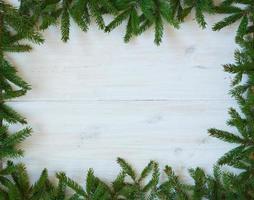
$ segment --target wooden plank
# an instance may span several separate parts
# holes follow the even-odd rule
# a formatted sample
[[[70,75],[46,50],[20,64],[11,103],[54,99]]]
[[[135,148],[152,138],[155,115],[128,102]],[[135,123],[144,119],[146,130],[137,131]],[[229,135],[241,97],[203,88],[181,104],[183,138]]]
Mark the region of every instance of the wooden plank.
[[[46,40],[44,45],[35,47],[34,51],[28,54],[10,54],[9,56],[19,67],[20,74],[32,85],[33,89],[29,94],[19,100],[25,101],[68,100],[139,100],[196,99],[216,99],[227,100],[230,81],[230,76],[223,71],[221,64],[230,63],[233,59],[233,52],[236,46],[234,44],[234,31],[230,29],[217,33],[210,30],[210,27],[204,31],[199,29],[194,22],[188,22],[179,30],[172,30],[168,28],[165,35],[164,41],[160,47],[153,45],[153,35],[151,31],[134,40],[129,44],[124,44],[120,36],[124,30],[121,28],[108,35],[101,32],[93,25],[88,33],[82,33],[74,24],[71,34],[71,40],[66,44],[60,41],[60,34],[58,28],[51,28],[44,33]]]
[[[158,161],[162,167],[167,164],[172,165],[181,177],[188,180],[187,168],[199,166],[210,171],[218,157],[232,147],[207,136],[207,129],[211,127],[226,128],[227,108],[234,104],[228,95],[229,85],[231,77],[222,71],[221,64],[233,61],[235,25],[218,33],[212,32],[210,26],[205,30],[200,30],[194,21],[190,18],[178,31],[165,26],[166,32],[162,45],[157,48],[153,43],[153,32],[149,31],[129,44],[123,44],[122,37],[125,24],[107,36],[93,25],[88,33],[83,33],[73,24],[71,31],[71,40],[66,45],[60,41],[60,32],[58,28],[51,28],[44,32],[46,42],[41,46],[34,46],[34,51],[28,54],[8,54],[9,59],[18,66],[19,72],[32,86],[33,90],[24,97],[9,103],[28,118],[29,124],[34,128],[34,135],[21,145],[26,151],[26,157],[20,160],[26,164],[33,180],[37,178],[43,167],[47,167],[51,174],[62,170],[75,179],[80,181],[89,167],[93,167],[97,175],[109,181],[116,176],[119,169],[115,161],[116,157],[120,156],[133,163],[139,171],[151,159]],[[212,16],[207,19],[210,25],[221,18]],[[14,131],[20,126],[11,126]]]
[[[199,166],[210,169],[219,156],[227,150],[232,147],[207,136],[207,129],[213,127],[226,128],[225,122],[228,117],[227,114],[228,102],[220,101],[97,101],[82,101],[78,102],[14,102],[10,104],[26,116],[30,124],[34,130],[33,136],[23,143],[22,147],[26,150],[26,155],[22,162],[25,162],[34,177],[38,176],[38,172],[42,167],[46,167],[52,172],[63,170],[69,174],[76,177],[82,175],[82,171],[92,166],[98,174],[110,181],[117,172],[118,168],[115,162],[116,157],[120,156],[134,162],[135,166],[139,169],[144,166],[149,159],[153,159],[157,161],[162,165],[169,164],[175,167],[179,171],[183,171],[181,175],[185,178],[187,168]]]

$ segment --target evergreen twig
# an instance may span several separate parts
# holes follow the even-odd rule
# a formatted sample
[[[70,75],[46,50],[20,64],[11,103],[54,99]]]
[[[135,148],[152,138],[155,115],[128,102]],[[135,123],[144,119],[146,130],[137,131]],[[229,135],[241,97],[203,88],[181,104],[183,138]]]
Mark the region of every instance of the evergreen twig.
[[[181,200],[221,199],[230,200],[249,200],[254,199],[254,76],[254,0],[224,0],[220,5],[214,6],[213,0],[86,0],[22,0],[18,10],[3,0],[0,0],[0,143],[0,200],[170,200],[174,199]],[[12,99],[26,94],[30,87],[22,78],[18,76],[15,67],[5,58],[5,52],[22,52],[31,51],[31,46],[22,43],[24,39],[40,44],[44,41],[38,31],[44,30],[60,21],[63,42],[68,41],[70,32],[70,18],[74,20],[83,31],[87,31],[93,18],[100,29],[109,32],[126,21],[126,33],[123,39],[127,42],[134,36],[138,36],[151,27],[154,27],[155,37],[154,41],[158,46],[162,40],[165,23],[177,28],[193,10],[196,21],[202,29],[206,27],[205,14],[227,14],[225,18],[214,25],[213,29],[217,31],[239,21],[235,40],[241,47],[235,53],[235,63],[224,65],[225,71],[234,75],[231,93],[239,105],[239,110],[231,108],[229,111],[230,119],[227,124],[235,128],[235,132],[213,129],[209,129],[210,135],[224,141],[237,146],[223,155],[219,160],[213,170],[213,175],[208,175],[199,167],[189,170],[190,174],[194,181],[191,185],[185,184],[174,172],[171,167],[166,166],[164,172],[167,179],[160,183],[160,172],[158,164],[151,160],[139,175],[128,162],[121,158],[117,160],[121,170],[114,182],[110,185],[95,176],[92,168],[88,172],[86,178],[86,184],[84,188],[63,173],[57,173],[58,184],[54,185],[49,180],[47,170],[43,170],[38,180],[34,185],[30,184],[28,173],[24,165],[5,160],[23,155],[23,151],[16,146],[31,134],[31,128],[26,128],[10,135],[7,124],[16,123],[26,124],[25,119],[13,109],[5,104],[6,100]],[[238,174],[221,170],[220,165],[227,165],[241,170]],[[105,25],[104,14],[112,14],[114,18],[109,24]],[[66,188],[73,191],[71,197],[67,196]],[[247,81],[242,78],[246,77]]]

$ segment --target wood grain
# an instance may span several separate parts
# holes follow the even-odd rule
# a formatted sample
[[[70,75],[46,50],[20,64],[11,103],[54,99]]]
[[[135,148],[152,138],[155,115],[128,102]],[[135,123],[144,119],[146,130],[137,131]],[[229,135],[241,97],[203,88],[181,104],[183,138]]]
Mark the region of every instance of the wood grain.
[[[227,111],[228,107],[236,105],[228,95],[231,77],[223,72],[221,64],[233,62],[234,42],[234,26],[219,33],[212,32],[210,27],[206,30],[200,30],[191,18],[178,30],[173,30],[167,26],[163,44],[157,48],[153,43],[153,32],[149,31],[129,44],[124,44],[122,38],[124,25],[108,36],[100,31],[93,25],[88,33],[84,34],[74,24],[71,33],[71,39],[68,44],[61,43],[59,30],[52,27],[44,33],[46,40],[45,44],[39,46],[34,46],[34,50],[28,54],[9,54],[8,56],[18,67],[19,72],[34,88],[26,96],[9,103],[27,118],[34,131],[33,136],[23,143],[22,147],[26,150],[26,157],[20,160],[27,164],[30,173],[33,180],[39,176],[39,172],[43,167],[47,167],[51,174],[61,170],[66,171],[68,175],[80,181],[84,176],[84,172],[91,166],[97,174],[110,182],[120,169],[115,162],[116,157],[120,156],[133,163],[139,171],[151,159],[158,161],[161,166],[168,164],[172,165],[181,177],[188,181],[187,168],[199,166],[209,171],[220,155],[232,147],[207,136],[207,128],[214,127],[226,129]],[[216,21],[219,17],[208,17],[209,25]],[[13,126],[13,130],[21,127]]]

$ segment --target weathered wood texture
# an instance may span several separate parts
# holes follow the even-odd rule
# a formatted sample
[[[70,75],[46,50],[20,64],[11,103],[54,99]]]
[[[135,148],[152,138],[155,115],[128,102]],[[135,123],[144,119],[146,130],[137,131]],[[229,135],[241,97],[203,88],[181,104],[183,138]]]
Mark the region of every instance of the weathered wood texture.
[[[235,104],[228,94],[231,76],[223,72],[221,64],[233,62],[234,42],[234,26],[218,33],[212,32],[210,27],[206,30],[200,29],[190,17],[180,30],[167,29],[162,45],[158,47],[153,44],[153,32],[149,32],[127,44],[123,43],[122,38],[124,25],[109,35],[102,33],[93,25],[88,33],[83,33],[74,25],[71,32],[71,40],[66,45],[60,41],[60,34],[58,28],[51,28],[44,33],[46,40],[45,45],[35,46],[31,54],[9,54],[10,59],[19,67],[20,74],[32,85],[33,90],[27,95],[10,103],[27,118],[34,131],[33,136],[21,145],[27,152],[22,162],[26,163],[33,179],[37,178],[42,167],[47,167],[51,174],[60,170],[66,171],[68,175],[78,180],[82,180],[86,171],[90,167],[94,168],[96,174],[110,181],[117,173],[119,169],[115,162],[116,156],[121,156],[134,164],[137,169],[141,169],[151,158],[157,161],[162,165],[171,164],[183,178],[187,180],[187,168],[199,166],[203,167],[209,171],[219,156],[232,147],[207,136],[207,129],[212,127],[226,128],[225,122],[228,118],[227,111],[228,107]],[[221,17],[208,17],[209,25]]]

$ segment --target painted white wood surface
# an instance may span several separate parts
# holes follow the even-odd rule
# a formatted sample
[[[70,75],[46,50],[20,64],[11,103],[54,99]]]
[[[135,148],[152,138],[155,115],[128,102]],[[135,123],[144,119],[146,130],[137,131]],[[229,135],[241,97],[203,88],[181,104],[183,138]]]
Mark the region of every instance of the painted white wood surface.
[[[25,158],[20,160],[26,164],[33,180],[37,178],[44,167],[48,168],[51,174],[64,169],[69,175],[77,180],[82,180],[87,169],[93,167],[97,175],[110,182],[119,170],[115,160],[119,155],[131,162],[139,171],[151,159],[158,161],[161,166],[168,164],[174,167],[182,178],[188,180],[187,168],[199,166],[209,171],[220,155],[231,148],[231,146],[209,137],[206,129],[213,127],[227,129],[225,122],[228,118],[227,109],[235,103],[228,95],[230,76],[222,71],[221,64],[233,61],[233,53],[236,47],[234,43],[234,26],[218,33],[211,31],[211,27],[205,30],[200,30],[191,17],[180,30],[173,30],[167,26],[166,33],[162,44],[159,48],[153,44],[153,32],[149,31],[139,38],[135,39],[127,45],[122,42],[123,26],[108,35],[100,31],[93,25],[88,33],[83,33],[73,24],[70,40],[67,44],[61,43],[59,29],[52,27],[44,33],[46,40],[45,45],[35,46],[31,54],[10,54],[9,58],[18,66],[20,74],[32,85],[33,89],[24,97],[9,103],[27,118],[34,131],[33,136],[21,145],[26,151]],[[221,17],[207,17],[210,25]]]

